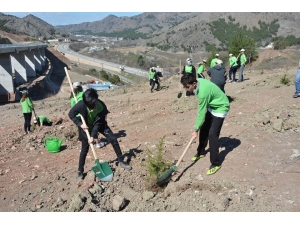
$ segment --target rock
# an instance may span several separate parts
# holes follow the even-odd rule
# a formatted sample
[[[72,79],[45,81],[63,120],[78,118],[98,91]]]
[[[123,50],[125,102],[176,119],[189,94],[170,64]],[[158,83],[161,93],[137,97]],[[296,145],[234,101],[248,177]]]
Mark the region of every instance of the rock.
[[[70,205],[67,211],[70,212],[77,212],[81,211],[84,207],[86,199],[86,197],[83,197],[79,194],[75,194],[71,201]]]
[[[144,192],[143,192],[142,196],[145,201],[147,201],[151,199],[155,196],[155,193],[150,191],[146,191]]]
[[[277,119],[273,120],[273,129],[278,130],[276,131],[281,131],[281,130],[283,126],[283,120],[281,119]]]
[[[115,195],[117,196],[114,196],[112,203],[113,208],[115,211],[119,211],[123,209],[126,203],[126,199],[123,197],[119,195]]]
[[[95,182],[93,187],[89,189],[89,191],[92,195],[100,197],[103,191],[103,188],[96,183]]]

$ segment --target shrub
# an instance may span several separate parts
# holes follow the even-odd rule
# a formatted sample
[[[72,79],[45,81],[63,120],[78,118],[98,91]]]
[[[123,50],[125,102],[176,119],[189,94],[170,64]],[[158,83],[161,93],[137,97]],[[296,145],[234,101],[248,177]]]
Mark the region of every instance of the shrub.
[[[290,83],[290,79],[288,78],[286,74],[284,74],[281,78],[280,83],[286,85],[289,83]]]

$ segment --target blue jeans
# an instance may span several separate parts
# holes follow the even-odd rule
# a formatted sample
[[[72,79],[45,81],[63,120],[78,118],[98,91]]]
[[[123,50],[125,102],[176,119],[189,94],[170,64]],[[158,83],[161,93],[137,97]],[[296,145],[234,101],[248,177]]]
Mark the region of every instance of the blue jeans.
[[[239,74],[239,80],[240,82],[243,81],[243,73],[245,65],[241,65],[240,67]]]
[[[296,93],[300,93],[300,68],[298,68],[295,80],[295,85]]]

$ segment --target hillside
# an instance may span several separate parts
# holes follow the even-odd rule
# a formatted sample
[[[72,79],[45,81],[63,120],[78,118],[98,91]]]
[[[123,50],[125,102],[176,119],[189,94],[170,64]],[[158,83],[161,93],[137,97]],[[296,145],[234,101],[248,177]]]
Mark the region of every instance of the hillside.
[[[127,212],[300,212],[299,188],[300,182],[298,178],[300,149],[298,145],[299,139],[299,100],[292,97],[295,90],[293,82],[298,65],[294,64],[286,68],[274,69],[264,69],[264,73],[253,64],[246,66],[243,83],[226,84],[225,91],[232,99],[230,112],[226,118],[220,136],[220,154],[223,161],[222,168],[215,174],[208,177],[205,173],[209,166],[209,147],[207,156],[193,164],[190,160],[196,150],[198,141],[193,142],[172,180],[164,187],[154,186],[155,180],[147,182],[146,178],[149,174],[146,161],[150,157],[148,149],[155,153],[160,140],[164,139],[163,150],[163,157],[172,162],[178,160],[190,139],[196,116],[197,102],[196,97],[176,98],[180,88],[178,76],[163,77],[162,90],[150,93],[148,82],[136,86],[99,92],[99,97],[106,103],[109,110],[108,123],[117,136],[128,163],[134,168],[130,171],[125,171],[117,165],[114,153],[110,144],[96,151],[99,158],[108,161],[114,173],[112,182],[100,182],[91,170],[94,163],[92,152],[88,154],[85,169],[86,175],[83,181],[77,181],[76,176],[80,145],[77,141],[77,129],[67,116],[69,109],[69,86],[64,82],[59,93],[54,95],[42,85],[40,80],[30,90],[38,115],[47,115],[54,124],[49,127],[37,128],[33,134],[23,136],[23,119],[18,102],[1,105],[1,113],[0,162],[1,204],[0,208],[1,212],[114,212],[118,211]],[[44,148],[43,139],[50,135],[55,135],[60,139],[66,137],[59,153],[50,153]],[[260,55],[260,59],[267,65],[269,57],[280,53],[272,50]],[[285,73],[291,81],[288,85],[281,85],[280,80]],[[84,76],[70,71],[71,80],[77,80]],[[54,68],[59,69],[62,65],[58,63]],[[42,100],[38,96],[46,96]]]

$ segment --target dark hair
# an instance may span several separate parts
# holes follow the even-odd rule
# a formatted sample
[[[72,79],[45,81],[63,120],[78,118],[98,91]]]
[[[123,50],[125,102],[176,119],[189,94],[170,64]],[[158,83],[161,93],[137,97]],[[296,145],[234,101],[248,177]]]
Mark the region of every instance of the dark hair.
[[[74,88],[73,89],[75,96],[80,92],[83,92],[83,90],[82,86],[76,86],[78,87]],[[72,92],[71,91],[70,99],[72,99],[74,97]]]
[[[28,92],[24,92],[23,94],[22,92],[22,96],[21,100],[23,103],[28,96]]]
[[[83,101],[86,106],[90,109],[93,109],[95,106],[98,100],[98,94],[96,90],[92,88],[90,88],[86,90],[83,95]]]
[[[194,75],[190,74],[183,74],[181,78],[181,84],[183,85],[190,84],[194,84],[192,83],[197,82],[196,77]]]

